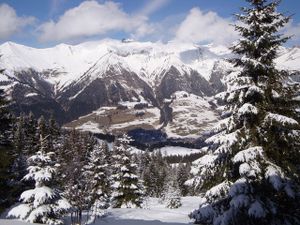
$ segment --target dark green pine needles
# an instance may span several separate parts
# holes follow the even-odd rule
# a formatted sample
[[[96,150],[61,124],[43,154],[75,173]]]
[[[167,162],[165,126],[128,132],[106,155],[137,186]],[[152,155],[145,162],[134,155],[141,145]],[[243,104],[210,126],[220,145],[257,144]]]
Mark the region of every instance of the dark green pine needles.
[[[247,0],[249,7],[242,8],[242,14],[235,15],[242,25],[237,25],[236,29],[242,37],[231,50],[238,56],[232,61],[237,70],[226,77],[227,91],[221,94],[228,110],[228,117],[221,121],[215,129],[213,134],[207,141],[210,145],[209,153],[204,156],[207,163],[200,168],[201,184],[205,195],[200,207],[189,215],[199,224],[232,225],[268,224],[269,225],[300,224],[300,200],[299,185],[300,147],[299,143],[300,139],[299,113],[295,109],[300,108],[296,96],[297,86],[289,77],[288,71],[281,71],[276,68],[274,61],[279,47],[289,39],[277,33],[291,19],[276,11],[280,1],[254,0]]]

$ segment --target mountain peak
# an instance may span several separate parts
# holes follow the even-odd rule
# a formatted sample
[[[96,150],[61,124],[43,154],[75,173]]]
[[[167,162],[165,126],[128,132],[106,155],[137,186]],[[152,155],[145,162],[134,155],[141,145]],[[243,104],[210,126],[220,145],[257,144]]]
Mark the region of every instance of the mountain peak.
[[[48,78],[49,83],[55,83],[61,86],[65,86],[71,83],[80,77],[96,64],[99,68],[97,69],[100,70],[108,65],[114,65],[123,67],[127,70],[131,71],[138,75],[146,82],[151,84],[155,83],[155,79],[162,79],[157,76],[157,73],[167,70],[173,66],[183,74],[188,71],[193,70],[198,72],[207,80],[209,80],[214,67],[215,63],[231,55],[230,50],[225,46],[211,44],[207,45],[197,45],[193,43],[173,42],[164,43],[160,42],[141,42],[129,40],[125,41],[110,39],[102,39],[104,40],[86,42],[76,45],[71,45],[63,43],[50,48],[43,48],[39,49],[25,46],[12,42],[6,42],[0,46],[0,53],[3,55],[0,62],[1,66],[8,71],[17,71],[31,69],[38,71],[58,71],[57,76]],[[299,64],[295,60],[299,61],[299,47],[291,49],[282,49],[278,62],[283,62],[288,61],[293,63],[286,63],[288,69],[299,69]]]

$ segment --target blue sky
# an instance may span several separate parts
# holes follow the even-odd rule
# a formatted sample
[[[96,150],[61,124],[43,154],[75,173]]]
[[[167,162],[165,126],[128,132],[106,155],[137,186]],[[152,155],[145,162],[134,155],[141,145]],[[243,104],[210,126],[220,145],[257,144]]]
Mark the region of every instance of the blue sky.
[[[11,41],[35,47],[48,47],[62,42],[74,44],[90,40],[96,40],[106,38],[113,38],[117,39],[128,38],[144,41],[165,41],[176,40],[203,43],[214,42],[220,44],[225,44],[230,43],[237,38],[237,35],[229,24],[234,22],[232,14],[238,12],[240,7],[246,4],[244,0],[130,0],[116,0],[112,1],[98,0],[83,1],[78,0],[0,0],[0,42]],[[289,45],[300,44],[300,38],[300,1],[296,0],[283,0],[279,10],[288,14],[294,14],[293,19],[287,26],[284,32],[295,35]]]

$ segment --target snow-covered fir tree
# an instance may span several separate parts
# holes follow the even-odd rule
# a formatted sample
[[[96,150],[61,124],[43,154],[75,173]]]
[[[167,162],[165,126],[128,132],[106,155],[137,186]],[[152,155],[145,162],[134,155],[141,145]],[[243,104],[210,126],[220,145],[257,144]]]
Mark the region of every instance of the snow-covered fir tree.
[[[182,197],[183,196],[187,195],[188,191],[187,185],[184,183],[189,179],[190,173],[190,165],[186,163],[187,164],[181,163],[180,162],[176,170],[176,177],[180,191]]]
[[[38,119],[37,124],[36,133],[35,135],[37,140],[38,139],[42,136],[43,137],[49,136],[47,137],[49,138],[45,139],[44,147],[46,152],[50,151],[49,142],[50,137],[49,133],[48,124],[47,124],[45,119],[44,116],[42,116]],[[38,148],[41,146],[37,145]],[[37,143],[40,144],[40,142]]]
[[[55,162],[55,152],[50,152],[46,153],[45,148],[45,139],[41,135],[40,140],[40,150],[35,154],[28,159],[28,174],[25,175],[24,180],[30,180],[34,181],[35,185],[34,189],[27,190],[22,193],[20,197],[21,202],[22,203],[10,210],[8,214],[9,217],[15,217],[28,222],[33,223],[56,224],[63,224],[63,221],[61,219],[62,215],[67,212],[70,207],[70,205],[66,199],[62,195],[59,189],[53,186],[53,182],[55,178],[58,166]]]
[[[26,155],[24,150],[25,146],[25,142],[24,140],[26,136],[26,132],[24,128],[25,124],[24,117],[20,117],[16,119],[13,133],[13,137],[14,153],[15,158],[11,171],[13,175],[15,182],[20,183],[22,178],[24,177],[27,172],[26,170],[27,166],[26,161]]]
[[[53,115],[52,114],[48,122],[48,128],[47,132],[49,135],[48,141],[49,147],[51,151],[57,151],[58,147],[61,144],[58,142],[61,142],[60,137],[61,131],[59,126],[56,121],[53,117]]]
[[[147,160],[148,160],[147,164],[145,166],[143,174],[143,178],[146,191],[146,194],[151,197],[161,197],[168,175],[168,171],[170,171],[170,168],[167,162],[163,157],[160,151],[156,151],[150,155]]]
[[[37,152],[39,148],[38,141],[39,143],[39,135],[37,135],[38,123],[38,122],[35,118],[33,113],[31,111],[27,117],[24,117],[25,121],[25,125],[24,129],[26,130],[26,133],[24,141],[25,141],[24,152],[25,155],[30,156]]]
[[[138,174],[141,179],[144,180],[144,176],[146,168],[148,167],[151,160],[150,155],[148,150],[144,151],[142,151],[136,154],[136,162],[138,166]]]
[[[24,148],[24,142],[25,132],[24,128],[25,124],[24,117],[20,117],[15,120],[15,125],[13,133],[13,140],[14,148],[16,152],[22,152],[22,151]]]
[[[6,98],[6,96],[4,90],[0,89],[0,144],[5,144],[9,141],[9,137],[11,128],[11,115],[8,109],[9,102]],[[0,70],[0,74],[2,77],[2,74],[3,70]]]
[[[164,190],[161,197],[162,201],[165,203],[166,207],[171,209],[178,208],[182,205],[181,202],[181,193],[177,179],[176,175],[176,171],[173,171],[168,174],[168,178],[164,186]]]
[[[37,134],[37,128],[38,126],[37,121],[32,113],[28,114],[30,115],[26,115],[22,114],[17,118],[15,120],[13,132],[13,137],[14,151],[17,153],[21,153],[27,157],[32,155],[38,151],[39,149],[39,134]],[[47,136],[43,133],[43,137]]]
[[[178,208],[182,205],[181,200],[180,190],[178,186],[179,185],[175,186],[171,184],[169,184],[168,188],[165,194],[165,203],[166,207],[171,209]]]
[[[202,163],[199,171],[203,189],[208,188],[199,209],[189,214],[198,223],[203,224],[226,225],[251,224],[270,225],[300,224],[299,162],[300,153],[299,116],[295,110],[296,104],[294,86],[287,77],[287,72],[278,70],[275,66],[274,60],[278,49],[288,39],[277,32],[289,21],[289,17],[277,12],[277,7],[280,1],[255,0],[247,0],[249,7],[242,8],[243,13],[236,16],[244,24],[236,26],[242,37],[236,45],[231,50],[240,56],[233,60],[234,65],[241,70],[230,74],[227,78],[227,92],[222,95],[227,105],[228,115],[215,129],[215,134],[206,141],[211,145],[208,155],[198,161]]]
[[[132,208],[141,207],[143,202],[144,190],[143,184],[139,179],[137,175],[137,164],[132,161],[132,157],[130,152],[130,148],[129,144],[131,140],[127,135],[123,135],[123,136],[117,139],[114,145],[112,159],[113,159],[112,170],[112,190],[113,188],[111,204],[115,208]]]
[[[60,161],[62,165],[60,172],[61,178],[60,182],[64,189],[64,194],[66,198],[70,203],[72,207],[71,210],[71,220],[72,224],[81,224],[82,220],[82,214],[83,210],[88,209],[88,182],[84,174],[85,170],[84,166],[88,164],[88,153],[90,146],[86,140],[86,136],[74,130],[65,135],[64,145],[59,149]]]
[[[153,161],[148,160],[151,162],[145,168],[143,172],[143,179],[145,187],[145,192],[147,196],[154,197],[160,197],[162,190],[163,190],[161,185],[159,185],[159,168],[156,167],[156,163]],[[160,186],[160,191],[159,189]]]
[[[107,144],[102,142],[95,145],[92,151],[89,155],[88,159],[88,163],[85,167],[85,176],[88,181],[87,186],[89,207],[92,213],[91,217],[91,221],[93,221],[98,217],[104,215],[104,209],[107,209],[109,206],[111,191],[110,185],[111,185],[109,166],[106,160],[105,151]]]
[[[41,116],[38,120],[37,129],[37,136],[40,137],[40,136],[44,137],[46,136],[48,127],[47,126],[46,121],[44,117],[45,116]]]
[[[12,150],[10,134],[11,133],[12,121],[11,115],[8,108],[9,102],[6,97],[4,90],[0,89],[0,154],[1,158],[0,163],[0,212],[11,203],[11,187],[8,181],[12,178],[10,173],[9,173],[11,165],[14,159],[11,154]],[[0,77],[2,74],[3,70],[0,70]]]

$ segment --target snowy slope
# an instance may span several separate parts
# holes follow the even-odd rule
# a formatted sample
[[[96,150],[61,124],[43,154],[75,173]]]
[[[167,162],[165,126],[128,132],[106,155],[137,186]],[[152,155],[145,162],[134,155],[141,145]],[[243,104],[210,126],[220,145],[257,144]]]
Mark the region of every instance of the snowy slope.
[[[159,108],[151,107],[140,110],[137,110],[132,107],[138,102],[133,102],[122,104],[127,106],[127,110],[119,110],[115,107],[102,107],[99,109],[70,123],[65,125],[66,128],[74,128],[79,130],[88,131],[96,133],[107,133],[115,134],[121,131],[127,131],[138,127],[148,129],[158,129],[163,126],[160,122],[160,113]],[[170,106],[172,109],[172,120],[161,130],[166,133],[169,138],[198,138],[203,132],[212,128],[219,119],[219,116],[209,103],[209,99],[182,91],[173,94]],[[136,116],[141,112],[143,116]]]
[[[194,149],[182,147],[176,146],[167,146],[159,149],[153,150],[156,151],[160,151],[163,155],[164,156],[184,156],[192,154],[204,152],[200,149]]]
[[[114,107],[103,107],[98,110],[91,113],[83,117],[81,117],[77,120],[65,125],[65,128],[75,128],[82,131],[87,131],[95,133],[104,133],[117,134],[121,131],[128,131],[135,128],[158,129],[160,125],[159,123],[160,115],[159,109],[153,107],[141,110],[136,110],[132,108],[127,110],[119,110]],[[136,116],[141,112],[142,116]]]
[[[278,67],[289,70],[295,70],[300,71],[300,47],[294,47],[290,49],[282,48],[281,49],[279,53],[279,57],[276,60]]]
[[[230,57],[231,53],[225,46],[207,45],[201,46],[189,43],[180,43],[170,42],[165,44],[158,42],[154,43],[150,42],[128,42],[124,43],[117,40],[105,39],[100,41],[88,42],[77,45],[60,44],[51,48],[39,49],[25,46],[11,42],[6,42],[0,46],[0,52],[2,56],[0,63],[1,68],[5,68],[7,73],[11,73],[15,71],[25,70],[31,68],[41,72],[44,71],[52,71],[47,79],[51,83],[56,84],[58,89],[69,84],[73,81],[79,79],[82,75],[96,64],[103,65],[97,68],[103,71],[110,65],[121,65],[136,73],[145,81],[152,86],[160,79],[159,75],[173,65],[183,73],[192,69],[197,71],[205,78],[209,80],[214,66],[217,61]],[[282,48],[276,62],[282,67],[293,70],[300,70],[300,48],[296,47],[290,49]]]
[[[78,78],[96,62],[98,58],[104,55],[108,52],[105,45],[97,45],[97,47],[88,45],[82,45],[74,46],[62,44],[56,46],[52,48],[38,49],[28,47],[10,42],[7,42],[0,46],[0,51],[2,55],[1,63],[1,67],[6,69],[8,73],[15,71],[25,70],[31,68],[39,72],[47,71],[49,70],[60,75],[49,76],[47,80],[50,82],[58,85],[58,87],[63,86]]]
[[[1,219],[0,220],[0,225],[37,225],[37,223],[33,224],[32,223],[28,223],[17,220]]]
[[[150,198],[147,203],[143,209],[108,209],[108,216],[101,219],[95,221],[94,225],[178,225],[189,224],[192,222],[187,215],[196,208],[198,208],[202,200],[200,197],[193,196],[191,197],[182,197],[182,206],[177,209],[169,209],[164,206],[164,204],[160,203],[158,199],[154,198]],[[28,225],[30,224],[14,220],[8,220],[0,219],[0,225]],[[68,225],[71,223],[66,222],[66,225]]]
[[[97,69],[101,71],[106,70],[108,66],[120,65],[136,73],[145,81],[152,86],[161,79],[160,74],[165,71],[172,65],[182,72],[194,69],[207,79],[209,78],[215,62],[221,58],[229,54],[225,47],[208,45],[206,46],[199,46],[191,44],[179,43],[171,43],[163,44],[159,42],[155,43],[147,42],[133,42],[125,43],[115,40],[104,40],[96,42],[89,42],[76,45],[71,45],[61,44],[51,48],[39,49],[29,47],[10,42],[6,42],[0,46],[0,53],[3,55],[1,59],[0,66],[6,69],[6,72],[11,74],[15,71],[25,70],[31,68],[39,72],[50,71],[50,76],[46,78],[50,82],[57,85],[58,90],[78,79],[87,71],[98,63]]]
[[[114,209],[110,210],[111,215],[106,218],[102,221],[96,221],[95,225],[102,225],[106,224],[119,225],[176,225],[189,224],[192,222],[187,215],[195,208],[199,207],[199,203],[201,203],[201,198],[194,196],[192,197],[182,197],[182,206],[177,209],[167,209],[164,205],[160,203],[158,199],[150,198],[148,204],[147,209]]]
[[[13,100],[16,115],[32,111],[36,116],[53,114],[56,119],[65,124],[75,120],[74,126],[84,130],[89,129],[95,132],[102,130],[112,131],[140,127],[149,129],[162,127],[169,137],[178,137],[195,138],[203,131],[209,129],[214,122],[218,120],[215,110],[211,108],[208,97],[224,90],[223,76],[232,72],[233,68],[226,59],[232,56],[229,49],[224,46],[208,45],[201,46],[190,43],[133,42],[124,42],[116,40],[106,39],[100,41],[88,42],[76,45],[61,44],[51,48],[39,49],[28,47],[10,42],[0,45],[0,68],[5,68],[5,73],[19,81],[10,81],[4,76],[0,75],[0,88],[4,88]],[[109,114],[104,117],[98,118],[105,127],[99,127],[97,121],[93,121],[95,112],[103,107],[116,107],[125,101],[132,102],[139,102],[143,100],[154,107],[145,112],[146,117],[140,116],[143,112],[132,111],[132,113],[123,114],[125,119],[121,121],[117,121],[118,114]],[[277,60],[278,67],[293,70],[300,70],[300,49],[296,47],[291,49],[281,48]],[[174,98],[165,112],[165,99]],[[78,117],[86,116],[89,118],[76,122]],[[107,124],[110,117],[114,118],[113,123]],[[22,82],[22,88],[16,86]]]
[[[164,129],[168,136],[177,138],[180,137],[192,138],[196,138],[200,136],[202,132],[208,130],[213,127],[215,123],[219,120],[218,114],[214,111],[209,103],[209,99],[205,98],[192,94],[187,93],[183,91],[175,92],[172,97],[173,97],[170,107],[172,107],[172,120]]]

